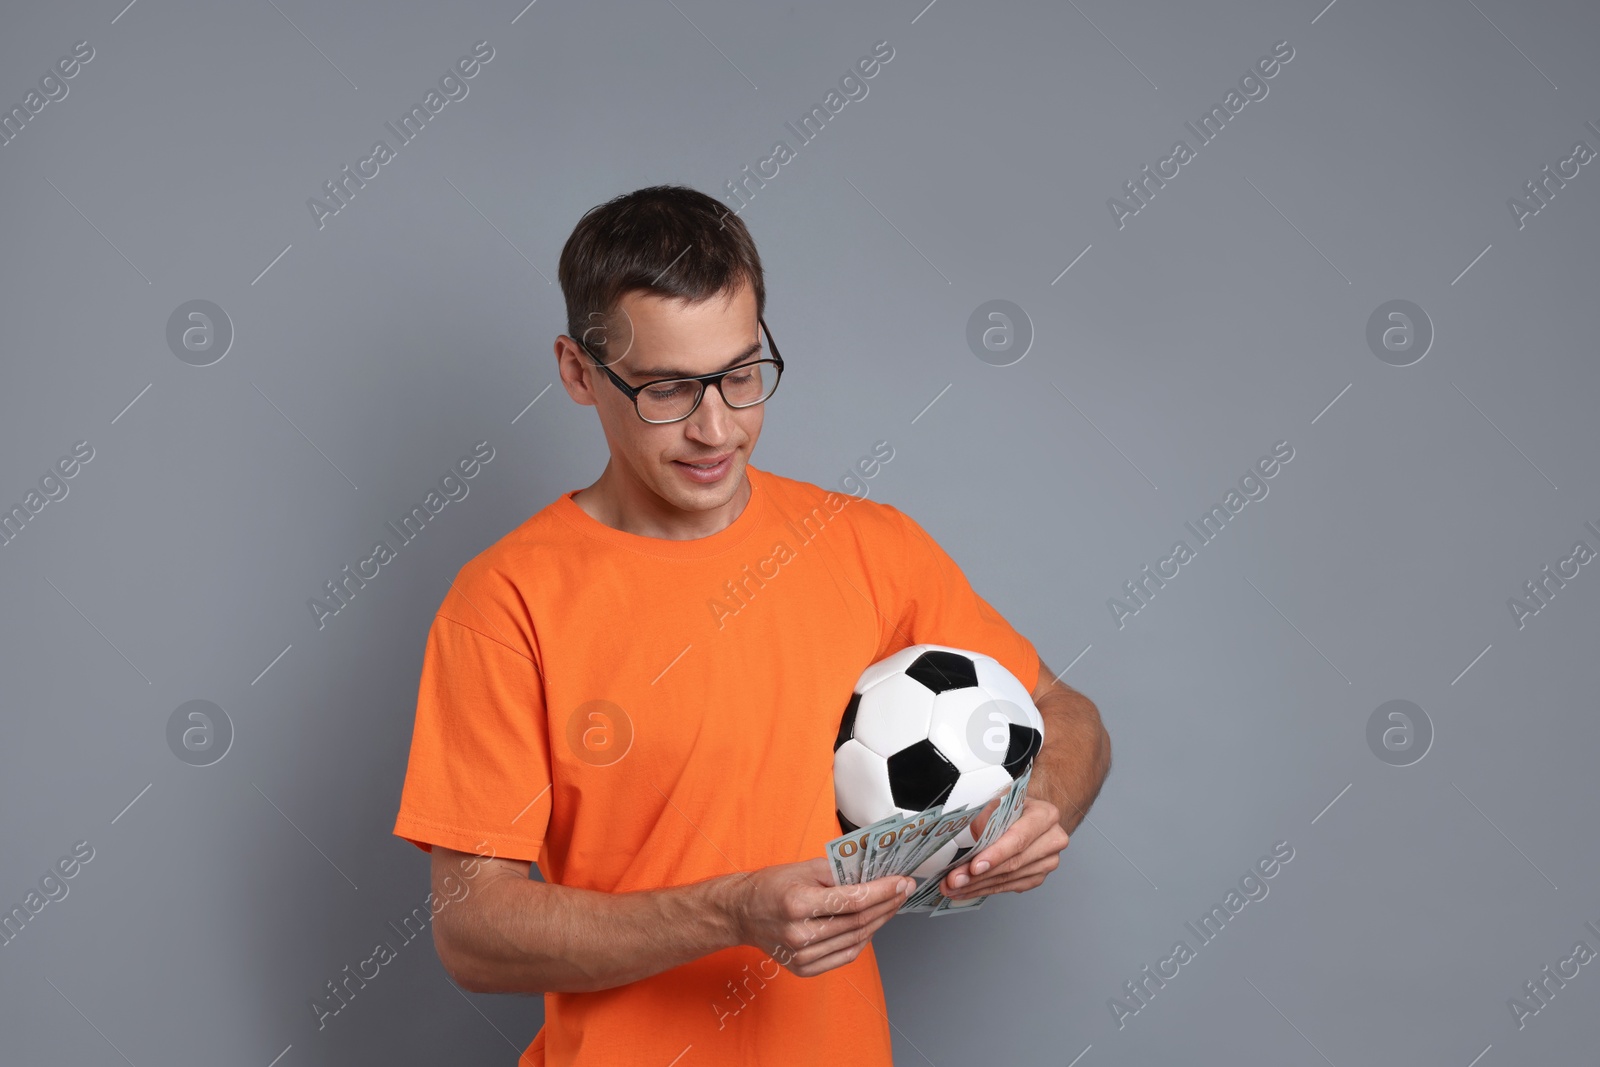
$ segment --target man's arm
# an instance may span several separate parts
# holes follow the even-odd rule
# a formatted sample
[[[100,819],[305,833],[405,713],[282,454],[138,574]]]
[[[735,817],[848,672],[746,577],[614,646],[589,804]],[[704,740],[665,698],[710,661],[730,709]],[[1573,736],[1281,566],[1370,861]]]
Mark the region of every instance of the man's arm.
[[[1094,703],[1065,683],[1055,680],[1056,675],[1041,659],[1039,680],[1032,697],[1045,723],[1044,743],[1035,760],[1027,794],[1050,801],[1059,809],[1061,827],[1070,834],[1081,822],[1097,796],[1110,767],[1110,741]]]
[[[433,922],[434,946],[447,972],[466,991],[536,993],[593,991],[634,981],[738,943],[729,909],[733,887],[725,877],[653,892],[611,894],[544,883],[529,878],[530,862],[499,858],[485,859],[434,845],[431,872],[435,896],[448,901]],[[449,889],[451,877],[466,881],[467,891]]]
[[[444,901],[433,921],[434,946],[447,972],[462,988],[474,992],[586,992],[607,989],[637,981],[725,948],[752,943],[800,977],[810,977],[851,961],[905,899],[912,880],[889,877],[837,888],[831,886],[824,858],[730,874],[667,889],[609,893],[530,880],[528,861],[479,857],[434,845],[431,868],[434,897]]]

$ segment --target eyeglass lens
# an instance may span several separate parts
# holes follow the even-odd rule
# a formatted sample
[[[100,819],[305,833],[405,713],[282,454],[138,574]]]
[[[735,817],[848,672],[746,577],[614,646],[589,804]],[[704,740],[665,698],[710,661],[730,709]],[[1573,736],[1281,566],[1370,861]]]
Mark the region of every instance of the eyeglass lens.
[[[695,407],[706,383],[689,379],[656,383],[645,388],[636,397],[639,413],[648,421],[670,421],[684,417]],[[776,364],[769,362],[761,362],[734,370],[721,379],[720,386],[724,400],[732,407],[746,407],[762,402],[770,395],[777,383]]]

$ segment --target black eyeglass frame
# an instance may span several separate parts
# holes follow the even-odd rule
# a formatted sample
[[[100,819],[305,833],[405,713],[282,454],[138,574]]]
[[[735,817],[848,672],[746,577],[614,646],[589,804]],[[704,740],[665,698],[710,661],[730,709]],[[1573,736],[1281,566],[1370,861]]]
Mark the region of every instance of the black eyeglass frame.
[[[596,356],[580,338],[574,337],[574,341],[630,400],[641,420],[651,425],[666,425],[685,420],[692,415],[703,399],[707,388],[714,385],[727,406],[738,411],[765,403],[776,392],[784,367],[784,362],[763,317],[758,316],[758,324],[771,352],[771,357],[754,360],[731,367],[723,371],[699,376],[662,378],[646,382],[637,387],[629,385]],[[665,421],[647,420],[638,409],[637,397],[645,389],[659,383],[693,381],[701,383],[701,389],[694,403],[684,415]],[[728,402],[721,389],[722,379],[727,375],[760,363],[776,364],[776,375],[771,392],[761,400],[751,404],[735,405]]]

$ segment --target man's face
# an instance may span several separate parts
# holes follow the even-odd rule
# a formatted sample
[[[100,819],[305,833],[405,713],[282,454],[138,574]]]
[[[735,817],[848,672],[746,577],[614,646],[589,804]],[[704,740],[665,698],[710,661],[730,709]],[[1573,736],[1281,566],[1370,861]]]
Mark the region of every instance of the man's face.
[[[726,405],[717,389],[709,388],[690,417],[671,424],[649,424],[640,418],[628,397],[578,347],[562,337],[557,343],[563,381],[575,401],[596,407],[612,456],[618,498],[625,504],[667,519],[675,512],[704,512],[727,506],[742,489],[746,465],[761,431],[765,404],[737,410]],[[640,292],[625,293],[606,333],[591,328],[585,342],[605,339],[606,349],[595,354],[632,387],[658,378],[710,374],[763,355],[751,349],[760,340],[754,292],[746,283],[727,300],[724,293],[694,305]],[[694,472],[688,464],[724,461],[709,473]]]

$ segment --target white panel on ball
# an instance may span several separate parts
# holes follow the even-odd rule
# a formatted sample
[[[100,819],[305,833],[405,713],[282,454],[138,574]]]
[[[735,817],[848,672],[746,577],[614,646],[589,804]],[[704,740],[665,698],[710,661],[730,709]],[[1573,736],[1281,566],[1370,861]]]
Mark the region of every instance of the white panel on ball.
[[[980,685],[1002,699],[1012,702],[1024,710],[1033,726],[1042,732],[1043,721],[1030,695],[1017,677],[991,657],[973,656]]]
[[[997,756],[973,749],[970,730],[973,718],[983,714],[984,707],[996,703],[991,691],[981,688],[963,688],[943,692],[934,697],[927,736],[961,772],[975,771],[986,765],[1003,763],[1005,753],[1003,746]]]
[[[835,796],[839,812],[857,826],[865,826],[875,822],[894,809],[885,758],[851,738],[834,752]]]
[[[929,736],[935,697],[926,687],[904,674],[896,674],[883,679],[863,694],[858,710],[853,737],[881,756],[887,757]]]
[[[962,775],[943,807],[948,811],[966,805],[982,805],[1010,788],[1013,778],[1002,765],[987,764],[980,769]]]

